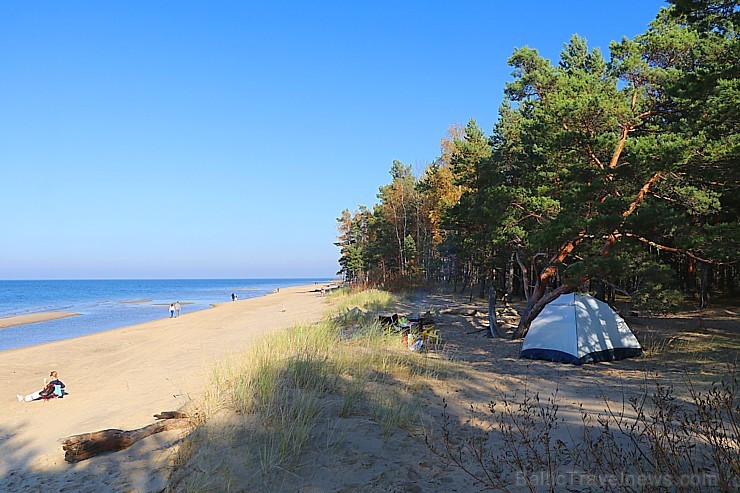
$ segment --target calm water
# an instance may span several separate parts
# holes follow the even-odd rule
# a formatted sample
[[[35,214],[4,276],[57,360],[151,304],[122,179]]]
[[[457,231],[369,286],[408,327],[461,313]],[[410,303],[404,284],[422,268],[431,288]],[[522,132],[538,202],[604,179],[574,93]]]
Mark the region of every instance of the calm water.
[[[170,303],[179,300],[182,306],[181,314],[209,308],[212,303],[231,301],[231,293],[237,294],[240,299],[252,298],[272,293],[274,289],[325,282],[329,279],[254,279],[232,280],[142,280],[0,281],[0,317],[5,317],[47,311],[79,312],[80,316],[0,329],[0,350],[24,347],[113,329],[167,317]]]

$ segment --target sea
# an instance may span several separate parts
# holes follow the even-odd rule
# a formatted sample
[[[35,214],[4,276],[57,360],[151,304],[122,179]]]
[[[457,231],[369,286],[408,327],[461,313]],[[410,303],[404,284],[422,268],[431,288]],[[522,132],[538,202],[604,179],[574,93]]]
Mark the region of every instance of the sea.
[[[0,351],[31,346],[53,341],[68,339],[168,317],[170,304],[179,301],[181,305],[181,315],[192,312],[211,308],[212,304],[229,301],[233,292],[240,300],[267,295],[277,289],[295,286],[328,283],[330,278],[297,278],[293,279],[225,279],[171,280],[0,280],[0,318],[50,311],[71,312],[81,315],[31,324],[0,328]]]

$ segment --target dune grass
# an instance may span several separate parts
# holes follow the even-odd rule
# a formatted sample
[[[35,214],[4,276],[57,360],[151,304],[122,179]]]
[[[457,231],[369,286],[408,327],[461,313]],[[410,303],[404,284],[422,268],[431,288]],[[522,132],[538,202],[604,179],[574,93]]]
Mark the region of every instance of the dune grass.
[[[310,325],[299,325],[266,337],[252,345],[246,352],[225,358],[212,369],[211,383],[201,406],[205,423],[187,438],[181,449],[180,470],[174,473],[170,491],[228,491],[236,470],[252,470],[275,484],[275,475],[284,476],[304,464],[307,449],[330,454],[342,440],[341,420],[355,416],[367,417],[375,421],[385,435],[400,429],[413,430],[421,424],[418,393],[425,387],[424,382],[455,371],[451,362],[425,354],[411,353],[402,346],[398,333],[391,333],[371,320],[378,317],[368,315],[347,325],[340,315],[355,307],[370,314],[389,308],[395,301],[391,294],[376,290],[359,291],[341,290],[329,296],[331,307],[324,321]],[[213,484],[219,477],[224,478],[220,484]]]
[[[349,288],[342,288],[328,295],[328,297],[332,305],[329,314],[334,315],[347,311],[355,307],[370,311],[381,311],[387,309],[396,302],[394,295],[388,292],[376,289],[368,289],[364,290]]]

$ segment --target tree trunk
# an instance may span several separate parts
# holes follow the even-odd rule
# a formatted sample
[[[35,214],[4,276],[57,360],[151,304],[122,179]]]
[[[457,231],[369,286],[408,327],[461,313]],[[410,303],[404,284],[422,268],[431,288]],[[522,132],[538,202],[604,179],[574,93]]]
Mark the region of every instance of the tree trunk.
[[[530,284],[529,271],[524,263],[520,260],[520,251],[518,248],[515,252],[515,257],[521,271],[521,274],[523,293],[526,301],[529,301],[530,295]]]
[[[600,301],[605,302],[606,300],[606,292],[605,285],[602,281],[598,280],[596,282],[595,280],[596,288],[596,293],[595,298]]]
[[[506,293],[505,298],[506,302],[510,302],[514,289],[514,264],[516,252],[512,251],[509,257],[507,265],[506,286]]]
[[[100,454],[107,452],[124,450],[140,440],[154,434],[170,430],[186,428],[192,424],[187,414],[174,411],[168,411],[153,416],[161,420],[139,429],[128,431],[112,429],[72,436],[63,440],[62,447],[65,452],[65,461],[70,462],[78,462]]]
[[[558,273],[556,265],[562,262],[582,241],[585,231],[581,231],[578,238],[565,242],[554,255],[553,254],[548,263],[541,271],[537,278],[532,294],[529,299],[514,335],[515,338],[523,338],[528,330],[531,322],[540,312],[548,302],[557,297],[549,299],[543,303],[541,302],[546,292],[549,283]],[[567,284],[562,284],[552,292],[563,294],[571,292],[578,286],[571,286]]]
[[[459,264],[456,259],[452,259],[448,266],[448,273],[454,284],[453,288],[453,292],[456,292],[456,288],[459,281],[459,275],[460,277],[459,268]]]
[[[726,267],[727,285],[727,296],[734,297],[735,293],[735,269],[732,267]]]
[[[709,298],[709,286],[710,272],[711,266],[705,263],[701,263],[699,268],[700,272],[700,308],[704,309],[708,306]]]
[[[696,289],[697,282],[696,281],[696,277],[695,260],[691,258],[688,258],[687,263],[686,280],[686,284],[687,288],[690,292],[695,293]]]
[[[459,294],[463,294],[467,288],[468,283],[470,279],[470,273],[468,268],[466,267],[463,273],[463,284]]]
[[[514,338],[523,338],[529,329],[531,323],[548,303],[554,300],[562,294],[566,294],[574,291],[577,287],[566,284],[562,284],[557,288],[538,297],[533,294],[527,306],[523,312],[517,329],[514,334]]]
[[[489,330],[489,337],[494,337],[499,338],[503,337],[499,329],[496,312],[496,300],[497,296],[496,289],[496,281],[495,269],[492,273],[488,294],[488,308]]]
[[[475,283],[477,280],[477,278],[471,276],[470,287],[470,291],[468,301],[472,303],[475,284]]]

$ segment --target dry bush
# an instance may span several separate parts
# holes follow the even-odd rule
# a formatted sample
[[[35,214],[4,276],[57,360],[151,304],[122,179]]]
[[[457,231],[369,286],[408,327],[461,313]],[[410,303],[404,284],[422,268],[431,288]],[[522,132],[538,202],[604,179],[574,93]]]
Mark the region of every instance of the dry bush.
[[[507,395],[499,390],[499,401],[490,403],[488,413],[482,414],[471,406],[470,417],[463,425],[455,424],[444,405],[440,439],[427,435],[427,444],[437,456],[456,465],[482,485],[502,492],[524,487],[530,491],[560,491],[566,488],[588,488],[597,491],[710,491],[735,492],[740,488],[740,405],[738,401],[736,368],[733,364],[727,377],[704,391],[697,390],[689,378],[685,381],[686,400],[679,399],[671,388],[654,379],[652,391],[646,384],[638,396],[625,398],[617,405],[605,398],[603,412],[592,415],[581,408],[582,422],[579,438],[569,435],[567,442],[555,436],[566,436],[557,432],[562,420],[558,418],[557,390],[543,401],[538,394]]]

